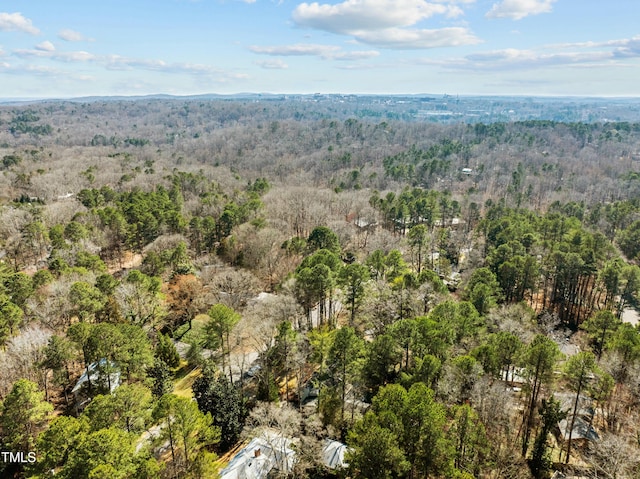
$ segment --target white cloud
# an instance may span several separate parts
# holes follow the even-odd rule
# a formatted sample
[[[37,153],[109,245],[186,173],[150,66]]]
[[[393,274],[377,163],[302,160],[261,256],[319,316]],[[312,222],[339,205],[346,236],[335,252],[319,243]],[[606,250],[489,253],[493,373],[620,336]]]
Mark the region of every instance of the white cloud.
[[[550,49],[584,48],[593,48],[614,47],[627,48],[629,47],[634,48],[640,41],[640,35],[638,35],[628,39],[620,39],[597,42],[592,41],[550,44],[546,45],[545,48]]]
[[[32,49],[18,49],[11,52],[13,56],[24,60],[37,59],[42,59],[65,63],[87,63],[103,67],[109,70],[143,70],[174,74],[187,74],[205,78],[209,81],[224,83],[236,80],[242,80],[248,78],[247,74],[228,72],[209,65],[183,62],[171,63],[163,60],[134,58],[117,55],[97,55],[84,51],[58,51],[50,41],[44,41]],[[35,64],[28,64],[21,67],[23,72],[29,69],[35,72],[55,71],[52,67]]]
[[[260,54],[274,56],[316,56],[326,60],[339,60],[348,61],[368,59],[379,56],[379,52],[371,50],[367,51],[343,51],[339,46],[315,44],[294,44],[292,45],[270,46],[250,46],[249,50],[255,53]]]
[[[379,70],[384,69],[388,69],[389,67],[385,65],[382,66],[369,63],[365,64],[361,63],[348,63],[342,64],[337,66],[338,69],[343,70],[353,71],[372,70],[377,69]]]
[[[577,63],[585,63],[604,60],[611,59],[612,55],[608,52],[575,52],[541,53],[530,50],[506,49],[470,55],[466,57],[471,63],[476,68],[482,64],[486,64],[488,68],[495,68],[499,66],[511,68],[515,66],[531,68],[543,66],[576,64]]]
[[[133,58],[116,55],[107,55],[96,60],[110,70],[143,70],[177,74],[187,74],[206,77],[208,80],[220,83],[225,83],[236,80],[243,80],[249,77],[245,74],[228,72],[209,65],[189,63],[170,63],[163,60],[154,60]]]
[[[621,58],[636,57],[640,57],[640,36],[637,36],[630,39],[622,41],[618,44],[618,48],[614,49],[614,56]]]
[[[381,54],[379,52],[372,50],[366,51],[359,51],[343,52],[337,53],[330,58],[337,60],[346,61],[363,60],[377,57]]]
[[[0,71],[4,74],[14,76],[19,82],[21,78],[27,78],[31,80],[37,78],[41,81],[45,89],[38,88],[36,93],[34,92],[33,96],[41,96],[43,92],[51,86],[57,87],[64,85],[72,88],[71,92],[77,93],[76,88],[83,84],[89,84],[93,85],[97,78],[92,76],[74,71],[65,70],[47,66],[37,65],[12,65],[0,62]]]
[[[446,16],[449,18],[456,18],[460,16],[464,15],[464,11],[459,7],[455,6],[449,6],[447,10]]]
[[[16,70],[19,72],[24,71],[31,73],[29,74],[44,75],[54,75],[58,76],[64,73],[63,71],[50,67],[38,65],[27,65],[23,67]]]
[[[265,69],[287,69],[288,65],[283,61],[279,59],[269,59],[271,60],[267,60],[255,62],[255,64]]]
[[[40,51],[51,52],[55,51],[55,46],[49,41],[45,41],[35,46],[35,49]]]
[[[58,34],[59,38],[65,41],[72,42],[93,41],[92,39],[87,37],[81,33],[70,29],[62,29]]]
[[[601,67],[605,65],[611,65],[621,66],[613,52],[604,50],[594,51],[561,51],[551,52],[531,50],[509,49],[504,49],[473,54],[460,58],[454,58],[437,60],[425,58],[419,61],[419,64],[437,66],[452,70],[461,70],[479,72],[514,71],[522,70],[539,69],[547,67],[566,67],[577,68]]]
[[[485,15],[488,18],[509,18],[515,20],[519,20],[528,16],[551,12],[553,4],[557,0],[503,0],[499,3],[494,3],[491,10]]]
[[[404,27],[413,25],[436,14],[445,14],[449,11],[446,5],[431,3],[421,0],[347,0],[338,4],[301,3],[294,11],[292,16],[295,23],[299,25],[336,33],[349,34],[355,30],[375,30],[393,27]]]
[[[108,55],[102,59],[107,69],[114,70],[132,70],[136,68],[140,68],[148,70],[160,70],[166,67],[167,63],[162,60],[148,60],[125,57],[118,55]]]
[[[338,34],[351,36],[360,42],[374,45],[382,48],[405,49],[417,49],[474,44],[480,41],[468,29],[460,27],[454,28],[428,29],[408,28],[436,15],[443,15],[450,18],[461,16],[465,12],[456,4],[469,4],[474,0],[441,0],[430,2],[423,0],[346,0],[338,4],[301,3],[293,12],[292,19],[298,26],[312,28]]]
[[[442,47],[447,47],[467,45],[480,43],[480,40],[471,33],[466,28],[458,27],[452,27],[432,30],[426,29],[410,29],[392,28],[376,31],[366,32],[368,31],[354,32],[354,37],[362,42],[374,45],[381,48],[396,49],[426,49]]]
[[[271,46],[250,46],[249,50],[255,53],[276,56],[317,56],[325,58],[339,51],[341,47],[328,45],[312,44],[292,44],[294,45]]]
[[[72,62],[85,62],[92,61],[96,58],[95,55],[85,51],[74,51],[72,52],[66,52],[56,53],[54,58],[61,61]]]
[[[0,31],[20,31],[34,35],[38,35],[40,32],[39,28],[34,27],[31,20],[24,17],[20,12],[10,13],[0,12]]]
[[[23,49],[14,50],[12,53],[16,56],[23,58],[35,57],[40,58],[47,58],[53,60],[64,62],[87,62],[95,60],[97,56],[85,51],[79,51],[63,52],[55,50],[55,47],[49,42],[43,42],[31,50]]]
[[[21,75],[36,76],[56,78],[66,77],[67,78],[77,79],[78,75],[74,72],[65,71],[48,66],[36,65],[11,65],[7,63],[0,63],[0,67],[4,68],[6,73],[14,75]]]
[[[544,47],[547,50],[561,51],[570,49],[575,50],[598,50],[601,52],[608,52],[611,57],[616,59],[633,58],[640,58],[640,35],[625,39],[619,39],[597,42],[592,41],[556,44],[551,44]]]

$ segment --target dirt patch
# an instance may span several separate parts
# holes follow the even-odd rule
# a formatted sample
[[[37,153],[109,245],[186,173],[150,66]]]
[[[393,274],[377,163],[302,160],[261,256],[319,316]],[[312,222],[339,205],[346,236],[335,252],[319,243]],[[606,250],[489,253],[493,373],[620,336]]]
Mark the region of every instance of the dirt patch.
[[[142,254],[129,251],[126,251],[119,260],[111,261],[107,262],[107,269],[109,274],[113,275],[123,271],[139,267],[141,265],[143,258]]]

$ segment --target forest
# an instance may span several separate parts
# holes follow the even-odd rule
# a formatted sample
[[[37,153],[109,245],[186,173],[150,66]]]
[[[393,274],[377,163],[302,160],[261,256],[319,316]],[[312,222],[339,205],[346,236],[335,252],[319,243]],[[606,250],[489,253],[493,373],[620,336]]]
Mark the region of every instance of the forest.
[[[594,105],[490,99],[486,103],[395,98],[311,97],[93,99],[0,104],[0,476],[17,478],[108,479],[251,477],[346,479],[640,477],[640,120],[635,109],[613,104],[603,119],[602,101]],[[492,111],[489,117],[423,115],[425,109],[479,110]]]

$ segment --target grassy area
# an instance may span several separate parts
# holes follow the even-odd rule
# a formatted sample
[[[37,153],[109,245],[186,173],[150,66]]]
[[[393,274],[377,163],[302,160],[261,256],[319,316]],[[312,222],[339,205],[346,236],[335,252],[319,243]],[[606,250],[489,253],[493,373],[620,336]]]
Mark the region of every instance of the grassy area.
[[[192,344],[197,343],[201,345],[205,342],[205,327],[210,318],[207,314],[199,314],[192,321],[191,329],[186,323],[177,329],[173,335],[173,338],[178,340],[182,343]],[[179,396],[191,398],[192,394],[191,388],[194,381],[202,372],[200,367],[192,369],[185,360],[181,360],[179,369],[175,372],[174,389],[173,393]],[[185,351],[180,354],[187,353]]]
[[[197,368],[190,370],[189,369],[185,362],[184,366],[178,371],[177,378],[174,384],[174,388],[173,393],[180,397],[191,398],[193,397],[192,386],[196,378],[200,376],[202,372],[200,368]]]
[[[182,342],[188,343],[190,344],[196,341],[202,342],[205,337],[205,326],[210,316],[203,314],[199,314],[192,321],[192,326],[190,330],[187,323],[177,329],[173,335],[174,339],[178,339]]]

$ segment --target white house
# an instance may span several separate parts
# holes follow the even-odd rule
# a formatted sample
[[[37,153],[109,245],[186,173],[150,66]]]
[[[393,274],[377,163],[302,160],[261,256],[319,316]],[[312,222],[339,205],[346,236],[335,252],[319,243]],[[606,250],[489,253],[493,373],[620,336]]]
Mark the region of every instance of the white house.
[[[292,441],[275,433],[265,431],[259,436],[255,438],[237,454],[233,457],[227,466],[220,473],[220,479],[265,479],[269,473],[273,469],[288,473],[292,470],[296,460],[296,453],[291,447]]]
[[[87,386],[90,379],[92,387],[107,390],[112,393],[120,384],[121,378],[120,371],[116,364],[104,358],[89,365],[77,382],[72,390],[75,397],[76,407],[79,411],[84,408],[92,398],[88,395]]]
[[[322,451],[323,463],[331,469],[339,469],[348,467],[348,465],[345,461],[344,457],[347,450],[349,450],[348,446],[340,442],[327,439],[324,443]]]

